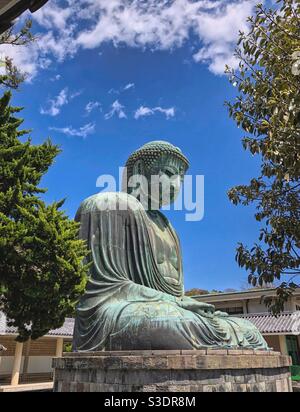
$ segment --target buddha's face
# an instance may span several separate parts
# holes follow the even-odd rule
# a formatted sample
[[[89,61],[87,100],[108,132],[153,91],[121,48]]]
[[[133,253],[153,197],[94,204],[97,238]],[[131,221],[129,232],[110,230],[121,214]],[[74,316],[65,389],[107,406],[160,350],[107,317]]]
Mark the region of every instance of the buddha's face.
[[[147,179],[149,183],[149,187],[148,191],[152,206],[154,209],[166,205],[173,203],[176,199],[179,193],[186,169],[185,164],[181,160],[174,156],[163,155],[152,164],[150,170],[147,171]]]

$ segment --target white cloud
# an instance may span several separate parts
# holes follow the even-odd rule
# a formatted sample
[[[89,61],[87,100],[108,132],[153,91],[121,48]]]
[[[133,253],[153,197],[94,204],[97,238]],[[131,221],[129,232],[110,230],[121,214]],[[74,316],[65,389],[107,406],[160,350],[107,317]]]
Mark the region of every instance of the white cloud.
[[[124,86],[120,87],[119,89],[111,88],[108,92],[108,94],[115,94],[119,95],[122,92],[126,91],[135,87],[135,84],[133,83],[129,83]]]
[[[52,99],[49,99],[48,104],[48,108],[45,108],[47,109],[41,107],[40,112],[42,114],[46,114],[52,116],[56,116],[60,113],[61,109],[61,107],[69,103],[70,99],[71,100],[82,93],[82,91],[78,91],[70,94],[67,87],[63,88],[58,95]]]
[[[49,105],[48,109],[41,108],[40,111],[41,114],[47,114],[51,116],[56,116],[60,113],[61,107],[67,104],[68,102],[68,89],[64,87],[57,96],[52,99],[49,100]]]
[[[107,113],[105,114],[104,118],[107,120],[114,116],[115,114],[118,118],[122,119],[123,118],[127,118],[127,117],[124,110],[124,106],[117,100],[115,100],[111,106],[111,110]]]
[[[83,91],[84,90],[79,90],[77,91],[76,91],[70,94],[70,100],[75,98],[76,97],[81,95]]]
[[[26,73],[27,77],[27,81],[31,81],[37,74],[39,69],[45,68],[43,57],[39,54],[37,50],[33,45],[15,46],[4,44],[0,44],[0,56],[7,56],[13,59],[13,63],[24,73]],[[3,72],[3,69],[0,71]]]
[[[109,88],[108,94],[119,94],[120,93],[119,90],[112,88],[110,90]]]
[[[133,83],[128,83],[128,84],[124,86],[123,90],[125,91],[135,87],[135,84]]]
[[[135,112],[134,114],[134,118],[137,119],[140,117],[149,116],[154,114],[154,113],[153,109],[144,106],[140,106]]]
[[[95,123],[89,123],[77,129],[73,128],[72,126],[62,127],[63,128],[55,127],[51,127],[48,129],[58,132],[62,133],[68,136],[73,136],[85,138],[89,135],[94,133],[95,131]]]
[[[152,108],[147,107],[143,106],[141,106],[135,111],[134,116],[135,119],[140,119],[138,118],[152,115],[154,115],[156,111],[157,112],[163,113],[166,117],[166,119],[168,119],[175,116],[175,108],[173,107],[167,108],[163,108],[159,106]]]
[[[160,107],[156,107],[152,110],[160,112],[164,114],[165,114],[166,118],[169,119],[170,117],[174,117],[175,113],[175,108],[173,107],[165,109]]]
[[[45,6],[39,9],[39,11],[35,13],[34,17],[38,24],[43,27],[50,29],[66,30],[68,19],[71,18],[75,10],[74,10],[69,2],[68,6],[64,7],[60,7],[58,1],[51,1],[51,5]]]
[[[113,0],[109,2],[102,0],[88,0],[92,16],[98,15],[98,19],[93,19],[89,28],[82,30],[76,40],[77,44],[84,48],[94,48],[100,46],[103,42],[112,41],[115,46],[124,43],[132,47],[149,48],[153,50],[169,50],[183,45],[193,34],[197,41],[198,52],[195,56],[195,61],[208,63],[210,70],[217,74],[223,73],[225,62],[236,64],[232,57],[239,30],[246,30],[246,18],[252,13],[256,0],[150,0],[146,2],[135,0]],[[202,49],[205,59],[201,54]]]
[[[237,67],[238,62],[234,56],[233,53],[237,37],[238,30],[246,31],[247,27],[245,22],[247,17],[252,14],[254,2],[249,0],[233,3],[228,3],[224,8],[213,14],[202,15],[199,21],[199,25],[197,29],[199,36],[202,40],[203,45],[193,56],[194,60],[197,62],[207,63],[211,72],[218,74],[223,74],[225,63],[232,67]]]
[[[91,101],[86,104],[85,109],[86,113],[89,114],[94,110],[96,109],[100,109],[101,107],[101,106],[100,102],[96,101]]]
[[[53,81],[57,81],[61,79],[61,75],[59,74],[56,75],[50,78],[50,81],[55,82]]]
[[[236,66],[236,62],[233,57],[233,51],[238,35],[238,31],[247,29],[246,19],[252,13],[257,0],[111,0],[68,0],[64,2],[60,0],[52,0],[31,16],[38,25],[38,40],[28,47],[0,46],[0,53],[4,52],[14,58],[17,65],[23,70],[29,73],[29,78],[35,77],[39,69],[48,65],[50,60],[60,62],[75,55],[80,48],[87,49],[97,48],[109,41],[116,47],[122,44],[132,47],[155,50],[170,50],[180,47],[192,37],[197,50],[193,52],[194,61],[208,64],[210,70],[214,73],[219,74],[223,73],[225,62]]]

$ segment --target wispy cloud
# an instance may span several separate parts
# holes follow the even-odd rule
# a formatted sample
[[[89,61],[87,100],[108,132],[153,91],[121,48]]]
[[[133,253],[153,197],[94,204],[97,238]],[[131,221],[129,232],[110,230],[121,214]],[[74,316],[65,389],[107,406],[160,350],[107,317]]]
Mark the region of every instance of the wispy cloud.
[[[166,117],[168,119],[175,116],[175,109],[174,107],[168,108],[155,107],[153,110],[156,111],[163,113]]]
[[[111,88],[108,92],[108,94],[116,94],[118,95],[123,92],[126,91],[135,87],[135,83],[129,83],[124,86],[120,87],[119,89]]]
[[[76,97],[81,95],[83,92],[83,90],[77,90],[79,91],[72,92],[70,95],[70,100]]]
[[[135,119],[139,119],[141,117],[150,116],[155,114],[155,112],[159,112],[164,114],[166,117],[166,119],[170,119],[170,118],[175,116],[175,108],[173,107],[167,108],[163,108],[159,106],[151,108],[149,107],[143,106],[141,106],[135,111],[134,116]]]
[[[41,107],[40,109],[40,113],[44,115],[56,116],[60,113],[61,109],[63,106],[68,104],[70,100],[78,96],[82,93],[82,91],[78,91],[71,93],[69,93],[69,91],[67,87],[63,88],[58,95],[52,99],[49,99],[47,104],[48,108],[45,108]]]
[[[133,83],[129,83],[125,85],[123,89],[125,91],[135,87],[135,84]]]
[[[73,136],[85,138],[89,135],[94,133],[95,131],[95,123],[89,123],[77,129],[71,126],[61,127],[63,128],[55,127],[50,127],[49,129],[57,132],[65,134],[65,135],[75,137]]]
[[[91,101],[86,104],[85,109],[86,114],[90,114],[93,110],[97,109],[101,109],[101,103],[97,101]]]
[[[118,94],[121,92],[119,90],[112,88],[110,90],[109,88],[108,94]]]
[[[52,99],[51,98],[48,102],[48,106],[50,106],[46,109],[45,109],[41,107],[40,112],[42,114],[47,114],[51,116],[56,116],[60,113],[61,107],[67,104],[68,102],[68,89],[64,87],[57,96]]]
[[[107,120],[114,116],[115,114],[118,118],[122,119],[123,118],[127,118],[127,117],[124,110],[125,107],[117,100],[116,100],[112,103],[111,108],[111,110],[107,113],[105,114],[104,118]]]
[[[154,114],[154,113],[153,109],[144,106],[140,106],[135,112],[134,114],[134,118],[137,119],[141,117],[149,116]]]
[[[59,74],[56,75],[50,78],[50,81],[54,82],[60,80],[61,79],[61,75]]]

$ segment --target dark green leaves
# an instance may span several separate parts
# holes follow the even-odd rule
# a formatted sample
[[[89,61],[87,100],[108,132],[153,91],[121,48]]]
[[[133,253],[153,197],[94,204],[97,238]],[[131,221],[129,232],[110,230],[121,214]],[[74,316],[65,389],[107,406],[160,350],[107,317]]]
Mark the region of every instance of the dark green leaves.
[[[260,176],[252,179],[248,185],[239,185],[229,190],[228,195],[233,204],[256,205],[255,219],[263,225],[259,237],[260,243],[249,250],[245,245],[239,244],[236,257],[238,264],[249,272],[248,281],[253,287],[274,284],[278,285],[276,298],[265,302],[274,313],[284,309],[284,303],[297,285],[296,279],[300,274],[300,117],[300,75],[293,73],[295,51],[300,50],[300,2],[295,0],[278,0],[279,9],[266,9],[261,4],[257,6],[255,16],[249,18],[250,28],[248,34],[240,33],[236,55],[239,60],[239,69],[235,71],[227,67],[226,71],[231,82],[237,89],[239,94],[233,103],[226,102],[230,115],[247,134],[242,141],[243,147],[253,155],[259,155],[261,159]]]
[[[43,175],[48,169],[59,152],[58,147],[47,141],[41,145],[32,145],[30,140],[21,143],[19,136],[23,133],[17,130],[22,121],[14,118],[15,108],[10,107],[10,93],[6,92],[0,100],[0,259],[0,306],[10,320],[10,324],[17,327],[19,333],[18,340],[35,339],[62,325],[66,316],[72,316],[77,301],[85,288],[87,269],[82,262],[87,253],[85,244],[78,239],[78,224],[68,218],[60,209],[64,201],[46,205],[39,195],[43,190],[38,186]]]

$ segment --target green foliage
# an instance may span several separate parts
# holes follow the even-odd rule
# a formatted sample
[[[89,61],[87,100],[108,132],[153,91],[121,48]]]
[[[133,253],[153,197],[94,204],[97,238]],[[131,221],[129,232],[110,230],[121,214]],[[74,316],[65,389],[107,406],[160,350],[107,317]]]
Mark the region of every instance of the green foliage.
[[[255,219],[262,225],[259,237],[259,242],[249,249],[241,243],[237,249],[236,259],[239,265],[246,268],[249,273],[248,282],[254,286],[279,282],[276,299],[264,301],[275,314],[282,310],[285,302],[297,286],[297,277],[300,273],[300,200],[299,196],[300,152],[300,5],[298,0],[278,0],[275,9],[266,9],[261,4],[257,5],[255,16],[249,18],[250,29],[248,33],[240,33],[236,54],[239,60],[239,70],[225,69],[230,76],[230,80],[240,93],[233,102],[227,104],[230,115],[247,134],[243,140],[243,147],[254,155],[259,155],[261,162],[260,175],[252,179],[248,185],[239,185],[229,191],[229,198],[235,204],[249,205],[253,203],[256,207]]]
[[[69,343],[64,343],[63,352],[72,352],[72,343],[68,342]]]
[[[212,289],[209,293],[211,294],[222,293],[224,293],[220,290]]]
[[[197,288],[193,288],[185,292],[185,296],[194,296],[207,294],[210,292],[207,290],[205,290]]]
[[[232,288],[227,288],[222,292],[227,293],[233,293],[238,292],[236,289]]]
[[[291,376],[292,381],[300,381],[300,375],[294,375],[296,376]]]
[[[193,288],[189,290],[188,289],[185,293],[185,296],[193,296],[209,294],[219,293],[223,293],[222,291],[214,289],[210,291],[202,289],[197,288]],[[231,292],[233,290],[232,288]]]
[[[9,324],[18,328],[18,340],[23,341],[29,338],[36,339],[52,329],[62,326],[65,317],[73,314],[76,302],[85,289],[88,268],[81,263],[87,252],[85,244],[78,237],[78,224],[68,218],[60,209],[64,201],[46,205],[39,197],[45,190],[38,187],[43,174],[47,171],[59,151],[58,147],[52,144],[49,140],[40,145],[33,145],[29,139],[22,142],[19,138],[28,132],[18,130],[22,120],[14,116],[21,110],[10,106],[11,92],[6,92],[0,100],[0,289],[0,306],[9,319],[13,319]]]
[[[14,33],[14,29],[12,28],[6,31],[0,35],[0,45],[7,45],[18,46],[25,45],[34,41],[34,37],[31,33],[31,26],[32,24],[30,20],[26,20],[24,26],[16,33]],[[0,66],[5,68],[5,72],[2,74],[0,74],[0,86],[9,87],[7,88],[17,89],[19,85],[25,78],[25,74],[13,64],[13,60],[7,56],[5,56],[2,61],[0,59]]]
[[[290,368],[291,375],[291,379],[295,381],[300,381],[300,365],[291,365]]]

